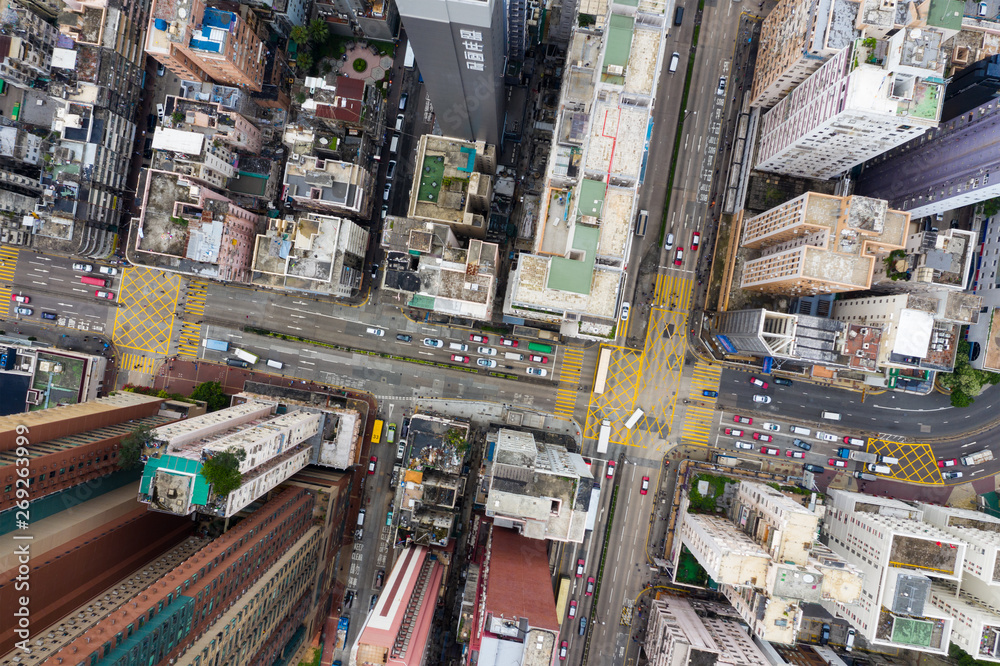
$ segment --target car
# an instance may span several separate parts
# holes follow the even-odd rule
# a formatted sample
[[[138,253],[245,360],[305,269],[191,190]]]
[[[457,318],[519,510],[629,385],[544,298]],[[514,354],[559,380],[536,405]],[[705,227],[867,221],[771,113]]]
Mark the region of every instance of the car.
[[[757,394],[753,396],[753,402],[757,403],[768,404],[772,400],[770,396],[762,395]]]
[[[384,337],[385,333],[384,329],[372,327],[367,327],[366,332],[377,337]]]
[[[477,366],[488,368],[496,368],[498,364],[495,360],[483,358],[479,358],[476,362]]]
[[[345,595],[344,600],[346,608],[352,608],[353,602],[355,595],[354,591],[348,590]]]
[[[779,432],[781,428],[779,424],[768,422],[764,422],[761,427],[766,430],[775,432]]]
[[[949,479],[962,478],[964,473],[961,471],[947,471],[942,473],[942,477],[945,479]]]
[[[701,394],[705,397],[716,398],[718,397],[718,393],[717,391],[709,390],[703,390]]]
[[[465,363],[465,364],[469,363],[469,357],[462,355],[452,354],[450,357],[451,361],[456,362]]]
[[[163,103],[158,103],[156,106],[158,120],[162,123],[165,117],[165,111]]]
[[[48,312],[43,311],[42,313],[41,311],[41,316],[43,319],[50,320],[55,320],[57,319],[57,315],[56,313]]]
[[[944,468],[954,466],[958,464],[958,460],[953,458],[951,459],[944,459],[937,461],[938,468]]]
[[[755,446],[751,443],[743,441],[736,441],[734,445],[736,449],[753,450]]]
[[[405,438],[408,434],[410,423],[410,418],[408,417],[403,419],[400,435],[401,438]]]
[[[373,281],[377,278],[379,267],[376,263],[371,266],[371,277]]]
[[[754,432],[752,435],[753,439],[765,442],[769,442],[773,441],[773,436],[765,433]]]
[[[778,377],[771,379],[775,384],[785,386],[792,386],[793,382],[789,379]]]
[[[469,338],[470,341],[480,343],[485,345],[489,345],[489,340],[488,336],[485,336],[477,334],[470,334]]]
[[[669,233],[666,237],[664,249],[668,251],[673,249],[675,239],[673,233]]]
[[[740,429],[726,428],[724,432],[728,436],[741,437],[744,435],[744,431]]]
[[[393,179],[397,163],[396,160],[390,160],[387,167],[386,178],[388,181]]]
[[[767,382],[760,379],[755,376],[751,376],[749,379],[749,383],[760,388],[760,389],[765,390],[767,389],[769,385]]]
[[[98,298],[101,298],[110,300],[114,300],[115,296],[115,292],[96,290],[94,295]]]
[[[585,594],[587,596],[592,596],[594,592],[596,581],[594,577],[590,575],[587,579]]]
[[[396,118],[395,129],[397,131],[401,131],[403,123],[404,123],[405,117],[403,113],[399,113]]]
[[[118,274],[118,269],[114,267],[104,266],[100,266],[98,269],[99,273],[114,276]]]
[[[724,96],[726,87],[727,77],[725,76],[720,77],[716,92],[717,96]]]
[[[441,348],[444,346],[444,342],[439,339],[428,338],[424,338],[422,343],[425,346],[433,348]]]
[[[496,356],[498,352],[495,348],[490,347],[480,346],[477,350],[479,354],[487,356]]]
[[[156,69],[157,76],[161,77],[165,75],[166,71],[165,67],[162,63],[158,63]]]
[[[577,609],[578,605],[576,600],[571,600],[569,604],[569,608],[568,615],[569,618],[575,618],[577,614]]]
[[[412,342],[412,336],[405,334],[397,334],[396,337],[397,341],[408,343]]]
[[[803,469],[812,473],[817,474],[822,474],[826,472],[825,468],[819,465],[811,464],[804,464]]]
[[[15,309],[15,313],[19,315],[29,316],[33,314],[33,309],[29,307],[17,306]]]
[[[864,439],[845,436],[843,440],[845,444],[856,446],[865,446],[866,442]]]
[[[620,315],[620,321],[627,321],[628,319],[630,308],[630,303],[626,302],[622,304]]]
[[[72,266],[73,270],[85,272],[93,272],[93,265],[85,263],[73,263]]]
[[[386,201],[389,199],[391,189],[391,185],[392,184],[388,183],[384,186],[383,195],[383,200]]]
[[[568,641],[564,640],[560,643],[559,654],[559,660],[566,660],[568,653]]]
[[[369,460],[368,469],[368,474],[375,474],[378,458],[377,456],[371,456]]]
[[[11,299],[16,302],[26,304],[30,302],[30,297],[18,294],[11,294]]]
[[[529,361],[534,362],[546,364],[548,361],[548,357],[545,356],[532,354],[533,355],[529,355]]]
[[[373,594],[370,599],[370,608],[369,610],[373,609],[377,602],[378,598],[378,594]]]
[[[847,461],[840,459],[830,458],[828,462],[832,466],[838,468],[846,468],[848,465]]]
[[[821,628],[820,641],[820,645],[825,645],[829,642],[831,629],[829,623],[824,623]]]
[[[379,570],[376,577],[376,587],[381,587],[383,583],[384,579],[384,570]],[[391,511],[390,514],[391,516]]]
[[[753,421],[752,417],[748,417],[739,415],[734,415],[733,420],[735,423],[739,423],[747,425],[752,425]]]
[[[804,452],[795,450],[786,450],[786,456],[792,458],[797,459],[801,459],[805,457]]]
[[[817,432],[816,437],[821,440],[830,442],[834,442],[838,441],[838,437],[832,434],[823,432]]]
[[[577,562],[576,571],[576,577],[580,579],[583,575],[585,570],[585,561],[583,558],[579,558]]]
[[[399,99],[399,103],[398,107],[400,111],[404,111],[408,98],[408,93],[402,93]]]
[[[543,376],[541,377],[547,376],[548,372],[546,369],[542,368],[532,367],[528,367],[526,370],[527,374],[538,376]]]
[[[700,245],[700,232],[696,231],[692,233],[691,250],[692,252],[696,252]]]
[[[648,493],[649,483],[650,477],[644,476],[641,483],[640,494],[645,495]]]
[[[844,645],[844,649],[848,652],[852,652],[856,636],[856,631],[853,627],[847,630]]]
[[[614,476],[616,465],[616,461],[608,461],[607,466],[606,474],[606,478],[610,479]]]
[[[793,439],[793,445],[801,449],[806,451],[811,450],[812,447],[811,443],[805,441],[797,438]]]
[[[682,265],[683,259],[683,253],[684,249],[682,247],[678,247],[675,252],[674,262],[673,262],[676,267]]]
[[[579,634],[583,636],[586,632],[587,626],[587,616],[581,616],[579,620]]]
[[[385,220],[388,214],[389,209],[387,205],[382,205],[381,210],[381,220]]]
[[[760,452],[767,455],[776,456],[780,456],[781,450],[773,447],[761,447]]]
[[[519,346],[519,342],[518,340],[502,337],[500,339],[500,343],[505,346],[515,347],[515,348]]]

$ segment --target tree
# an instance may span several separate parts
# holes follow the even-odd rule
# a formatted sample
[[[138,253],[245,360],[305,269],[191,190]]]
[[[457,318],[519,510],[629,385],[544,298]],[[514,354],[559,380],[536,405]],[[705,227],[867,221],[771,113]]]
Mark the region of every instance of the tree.
[[[321,19],[313,19],[308,26],[308,34],[311,41],[315,43],[324,42],[328,36],[328,28],[326,22]]]
[[[462,453],[468,448],[468,444],[467,440],[463,435],[461,431],[452,427],[446,432],[445,439],[446,444],[454,448],[458,451]]]
[[[987,384],[993,385],[1000,382],[1000,374],[976,369],[972,367],[969,358],[971,346],[969,342],[964,340],[959,343],[956,352],[955,366],[952,373],[939,375],[938,381],[942,387],[952,390],[951,402],[954,407],[965,407],[971,405],[975,398]]]
[[[304,26],[293,26],[290,32],[290,37],[292,41],[296,42],[300,49],[306,44],[309,38],[309,30]]]
[[[312,67],[314,61],[312,57],[309,53],[299,53],[296,58],[296,62],[300,70],[304,72],[308,70]]]
[[[950,400],[952,407],[961,408],[969,406],[974,402],[974,398],[959,390],[953,390],[950,396]]]
[[[216,381],[202,383],[197,386],[191,394],[191,399],[200,400],[206,402],[208,411],[213,412],[225,408],[229,402],[229,397],[223,391],[221,384]]]
[[[143,449],[151,442],[153,438],[151,428],[146,424],[140,424],[137,428],[120,440],[117,461],[118,468],[125,470],[134,468],[139,464]]]
[[[216,454],[204,462],[200,473],[211,485],[215,495],[221,498],[227,496],[242,485],[242,475],[239,470],[239,465],[246,457],[246,452],[236,447],[231,447],[225,451]]]

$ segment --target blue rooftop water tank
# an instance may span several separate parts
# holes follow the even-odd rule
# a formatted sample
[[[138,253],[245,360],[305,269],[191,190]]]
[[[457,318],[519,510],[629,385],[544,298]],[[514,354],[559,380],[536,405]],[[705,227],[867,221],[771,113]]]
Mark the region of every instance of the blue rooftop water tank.
[[[154,21],[155,28],[162,31],[166,31],[168,26],[167,22],[161,18],[156,18]]]

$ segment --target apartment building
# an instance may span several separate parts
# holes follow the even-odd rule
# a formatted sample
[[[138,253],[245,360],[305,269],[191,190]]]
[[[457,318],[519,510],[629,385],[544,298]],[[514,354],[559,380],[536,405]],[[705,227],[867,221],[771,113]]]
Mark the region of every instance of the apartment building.
[[[740,287],[747,290],[796,296],[864,290],[871,286],[876,264],[891,251],[903,247],[910,219],[908,213],[889,209],[885,201],[856,196],[834,196],[808,192],[800,196],[743,222],[741,242],[743,247],[760,252],[748,256],[743,266]]]
[[[731,606],[697,599],[692,599],[663,595],[651,601],[649,620],[646,632],[645,650],[650,666],[671,666],[700,663],[705,659],[718,666],[766,666],[771,663],[752,640],[749,634],[747,625]]]
[[[309,146],[313,150],[300,153],[304,155],[312,153],[330,159],[361,164],[370,164],[370,160],[377,160],[386,141],[387,105],[380,89],[372,83],[352,78],[330,74],[320,77],[305,77],[303,93],[308,95],[298,108],[297,125],[285,125],[294,131],[313,130],[323,136],[318,145]]]
[[[0,345],[0,417],[27,411],[41,410],[93,400],[105,392],[103,383],[107,369],[107,358],[101,355],[67,350],[35,342],[17,343],[12,342]]]
[[[872,287],[879,291],[907,291],[925,293],[949,289],[964,291],[970,287],[973,276],[972,264],[977,250],[977,234],[951,227],[940,231],[932,227],[909,235],[902,250],[895,251],[883,261],[876,264]]]
[[[297,209],[336,215],[345,215],[364,218],[369,216],[374,198],[374,176],[369,170],[372,164],[361,164],[327,159],[314,155],[300,155],[293,152],[286,163],[283,184],[283,198]]]

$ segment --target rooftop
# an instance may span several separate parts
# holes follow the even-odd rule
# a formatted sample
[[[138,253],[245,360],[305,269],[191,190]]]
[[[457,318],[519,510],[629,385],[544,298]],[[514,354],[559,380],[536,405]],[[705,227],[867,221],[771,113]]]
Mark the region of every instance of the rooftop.
[[[547,545],[545,541],[529,539],[511,530],[495,527],[492,531],[492,542],[488,584],[486,595],[486,612],[496,618],[501,617],[513,620],[525,618],[529,627],[547,629],[559,634],[559,619],[556,615],[555,602],[548,564]]]

